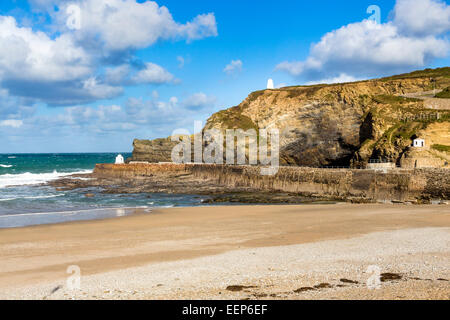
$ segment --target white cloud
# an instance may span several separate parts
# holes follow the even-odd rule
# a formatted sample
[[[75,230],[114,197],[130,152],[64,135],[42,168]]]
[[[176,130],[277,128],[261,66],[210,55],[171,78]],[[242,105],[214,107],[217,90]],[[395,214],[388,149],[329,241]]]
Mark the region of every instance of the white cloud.
[[[242,71],[243,63],[241,60],[232,60],[224,69],[223,71],[228,74],[230,75],[238,73]]]
[[[144,68],[131,78],[134,83],[141,84],[145,83],[158,84],[169,83],[174,80],[174,76],[169,72],[160,66],[156,64],[152,63],[146,63]]]
[[[81,47],[77,46],[70,35],[63,34],[53,39],[44,33],[39,31],[35,32],[30,28],[19,27],[13,17],[0,16],[0,47],[9,49],[0,51],[0,84],[12,96],[27,98],[36,102],[41,101],[53,105],[63,105],[89,102],[99,99],[111,98],[122,93],[122,88],[110,86],[97,81],[92,74],[96,71],[95,59]]]
[[[22,127],[23,123],[23,121],[21,120],[2,120],[4,121],[0,121],[0,126],[5,127],[18,128]]]
[[[184,39],[190,41],[217,35],[217,28],[214,14],[199,15],[190,22],[183,24],[175,21],[167,8],[152,1],[142,3],[130,0],[31,0],[32,9],[46,10],[52,20],[44,29],[52,31],[52,36],[44,32],[19,26],[14,17],[0,15],[0,47],[9,49],[0,51],[0,89],[6,89],[11,97],[28,99],[30,103],[43,102],[51,106],[68,106],[88,103],[103,99],[113,98],[123,93],[123,86],[146,84],[178,83],[180,81],[162,67],[152,63],[144,63],[134,56],[134,50],[147,47],[160,40],[175,40]],[[79,30],[71,30],[67,25],[68,14],[66,10],[69,5],[78,5],[81,10]]]
[[[216,101],[216,97],[209,96],[204,93],[200,92],[201,93],[196,93],[190,96],[183,101],[182,105],[186,108],[194,110],[196,110],[205,108],[210,107],[214,105]]]
[[[444,2],[439,0],[398,0],[394,9],[395,15],[394,22],[403,33],[421,36],[428,35],[438,35],[450,31],[450,6]]]
[[[64,34],[54,39],[52,39],[43,32],[35,32],[30,28],[18,27],[16,20],[12,17],[0,16],[0,48],[9,48],[6,50],[0,50],[0,80],[16,79],[21,79],[41,81],[66,81],[83,78],[92,72],[92,59],[85,51],[74,43],[70,36]]]
[[[72,30],[76,38],[82,42],[86,41],[91,45],[96,43],[103,46],[107,50],[115,51],[144,48],[154,44],[159,40],[176,39],[185,39],[191,41],[218,35],[215,17],[213,13],[199,15],[190,22],[183,24],[176,22],[167,8],[163,6],[159,6],[156,2],[150,1],[139,3],[134,0],[80,0],[69,3],[63,3],[60,10],[55,14],[61,28],[67,29],[66,22],[70,15],[65,10],[70,5],[77,4],[81,10],[80,29]]]
[[[107,68],[105,71],[104,82],[111,85],[129,85],[152,84],[160,85],[161,84],[178,83],[179,81],[169,71],[154,63],[148,62],[143,64],[143,66],[138,67],[125,64],[114,67]]]
[[[338,78],[342,74],[355,78],[359,78],[388,73],[400,72],[422,67],[435,59],[447,56],[450,49],[450,45],[447,39],[436,36],[437,32],[447,31],[441,22],[434,21],[435,30],[432,35],[415,36],[405,32],[404,28],[412,28],[415,24],[412,17],[406,18],[402,16],[399,21],[410,21],[409,25],[404,23],[399,27],[397,17],[391,22],[380,24],[367,20],[357,23],[350,24],[325,34],[318,43],[313,45],[307,59],[303,61],[283,62],[278,65],[276,69],[288,72],[294,76],[302,76],[310,80]],[[404,6],[409,7],[410,13],[420,11],[420,7],[416,7],[416,0],[399,0],[396,12],[405,10]],[[419,3],[431,3],[433,7],[439,4],[435,1],[427,0],[420,0]],[[430,18],[425,18],[427,27],[432,28],[433,24]],[[414,33],[421,28],[415,28]]]
[[[35,113],[36,109],[34,106],[30,106],[26,99],[13,97],[10,96],[7,90],[0,89],[0,119],[20,119],[30,117]]]
[[[339,76],[331,78],[323,79],[316,81],[311,81],[306,83],[307,85],[324,84],[329,84],[342,83],[353,82],[357,81],[362,80],[346,74],[343,73],[339,75]]]
[[[200,15],[194,18],[192,22],[189,22],[185,25],[181,25],[177,28],[179,28],[179,32],[181,36],[186,37],[189,42],[195,40],[197,40],[209,37],[214,37],[218,35],[216,22],[215,15],[211,13],[208,14],[204,14]]]
[[[99,84],[96,78],[95,77],[91,77],[84,81],[83,82],[83,90],[89,95],[95,99],[105,99],[111,97],[117,96],[121,94],[123,90],[121,87],[116,87],[105,84]]]
[[[105,82],[110,84],[119,85],[123,83],[131,73],[131,66],[127,64],[123,64],[116,67],[110,67],[106,69],[105,74]]]
[[[73,125],[76,124],[88,124],[92,122],[98,121],[103,122],[113,122],[117,121],[124,120],[122,116],[122,107],[115,105],[109,106],[101,106],[96,109],[89,107],[85,107],[79,106],[66,108],[64,114],[60,115],[59,120],[67,124]]]

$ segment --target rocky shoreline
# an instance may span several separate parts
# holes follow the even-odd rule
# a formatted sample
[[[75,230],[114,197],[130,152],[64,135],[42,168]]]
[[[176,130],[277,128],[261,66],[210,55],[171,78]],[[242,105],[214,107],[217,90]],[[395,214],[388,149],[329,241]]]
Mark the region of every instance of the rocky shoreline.
[[[208,181],[195,179],[187,175],[177,174],[156,175],[152,178],[132,179],[126,179],[98,177],[94,174],[86,174],[84,175],[77,175],[49,182],[48,185],[53,187],[58,191],[87,190],[85,196],[88,197],[95,197],[95,194],[88,191],[94,188],[99,188],[101,194],[134,194],[147,193],[186,194],[198,195],[202,199],[198,201],[203,204],[281,204],[329,203],[336,203],[345,199],[328,197],[313,197],[294,193],[278,192],[271,192],[263,191],[246,187],[238,187],[232,188],[217,184],[214,180]]]

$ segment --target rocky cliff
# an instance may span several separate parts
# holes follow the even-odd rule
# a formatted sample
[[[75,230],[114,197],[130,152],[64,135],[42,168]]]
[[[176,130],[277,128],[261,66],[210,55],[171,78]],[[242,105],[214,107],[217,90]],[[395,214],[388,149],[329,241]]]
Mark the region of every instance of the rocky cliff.
[[[173,142],[169,139],[143,140],[135,139],[133,143],[133,149],[132,158],[126,161],[147,162],[153,163],[164,162],[170,162],[172,149],[178,144]]]
[[[429,69],[392,77],[351,83],[327,85],[299,86],[253,92],[240,105],[214,114],[207,121],[205,129],[217,128],[221,130],[237,128],[244,129],[254,129],[276,127],[280,130],[280,161],[282,165],[317,166],[344,166],[363,167],[370,160],[376,159],[399,163],[414,137],[425,135],[430,139],[439,140],[429,126],[438,124],[441,131],[450,132],[450,110],[438,110],[426,105],[423,99],[404,97],[410,94],[430,91],[435,87],[439,89],[447,88],[450,83],[450,68]],[[153,141],[135,141],[132,161],[162,162],[170,161],[170,151],[174,144],[168,140],[157,140]],[[450,146],[450,140],[438,144],[444,146]],[[444,160],[443,165],[448,165]]]

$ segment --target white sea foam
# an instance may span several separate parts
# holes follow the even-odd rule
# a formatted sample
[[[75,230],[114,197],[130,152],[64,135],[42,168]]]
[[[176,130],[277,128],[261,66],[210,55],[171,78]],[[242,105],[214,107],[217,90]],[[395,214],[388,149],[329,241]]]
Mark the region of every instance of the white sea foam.
[[[61,194],[57,195],[53,195],[41,196],[36,196],[22,197],[10,198],[0,199],[0,202],[9,201],[11,201],[21,199],[28,199],[32,200],[37,199],[46,199],[58,197],[64,196],[66,194]]]
[[[3,218],[12,218],[10,217],[18,218],[26,216],[31,216],[50,215],[54,215],[69,216],[73,215],[90,213],[103,212],[114,212],[117,210],[123,210],[128,211],[136,209],[137,208],[131,207],[126,207],[122,208],[95,208],[79,210],[66,211],[48,212],[27,213],[13,214],[0,215],[0,219]],[[144,209],[150,209],[147,207],[141,207]]]
[[[35,185],[44,183],[64,177],[66,177],[75,174],[88,174],[93,172],[90,170],[83,171],[67,173],[58,173],[56,170],[52,173],[45,173],[35,174],[31,173],[15,174],[10,174],[0,175],[0,188],[12,186]]]
[[[7,158],[9,159],[16,159],[18,157],[14,156],[10,156],[10,157]]]
[[[14,165],[10,165],[0,164],[0,167],[5,168],[10,168]]]

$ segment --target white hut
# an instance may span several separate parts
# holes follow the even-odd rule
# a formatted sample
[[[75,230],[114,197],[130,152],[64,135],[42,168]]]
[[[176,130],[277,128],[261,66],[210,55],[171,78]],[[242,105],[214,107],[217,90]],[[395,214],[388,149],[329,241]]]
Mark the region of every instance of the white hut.
[[[122,164],[126,163],[124,161],[124,157],[120,154],[116,157],[115,164]]]
[[[414,139],[413,142],[413,147],[416,148],[421,148],[425,147],[425,140],[423,139],[421,139],[417,138],[419,139]]]

